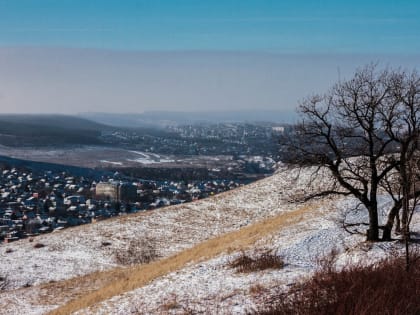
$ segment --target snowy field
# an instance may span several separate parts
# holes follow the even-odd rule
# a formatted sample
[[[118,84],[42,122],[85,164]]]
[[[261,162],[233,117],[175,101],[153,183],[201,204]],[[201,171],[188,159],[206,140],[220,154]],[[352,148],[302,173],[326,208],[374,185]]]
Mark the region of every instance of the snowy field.
[[[220,167],[237,166],[237,162],[232,161],[232,156],[226,155],[217,156],[195,155],[184,156],[178,155],[166,155],[140,151],[130,150],[119,148],[99,146],[83,146],[63,148],[18,148],[8,147],[0,145],[0,155],[18,159],[41,162],[61,164],[83,167],[95,168],[96,167],[136,167],[140,166],[169,167],[176,167],[189,166],[204,167],[209,166]]]
[[[0,275],[8,280],[7,286],[0,296],[0,314],[42,314],[68,301],[69,297],[47,298],[43,285],[47,285],[77,276],[85,275],[100,270],[108,270],[121,265],[117,258],[119,252],[124,251],[132,239],[145,238],[153,243],[160,258],[169,257],[214,237],[252,225],[265,219],[288,213],[292,214],[304,205],[291,201],[311,191],[312,187],[308,183],[311,173],[310,169],[300,173],[300,178],[296,180],[297,171],[282,169],[276,174],[268,178],[217,196],[191,203],[113,219],[37,237],[31,241],[27,239],[0,246]],[[362,235],[346,233],[342,228],[340,221],[345,213],[356,205],[353,199],[325,198],[316,202],[301,216],[292,223],[279,226],[275,231],[261,236],[252,247],[244,249],[249,252],[261,252],[269,250],[283,257],[286,264],[284,269],[244,274],[237,273],[227,265],[239,252],[225,252],[206,261],[191,263],[176,271],[157,278],[140,288],[118,295],[91,308],[79,311],[79,314],[157,314],[166,313],[181,314],[188,310],[204,314],[243,314],[256,308],[261,303],[258,289],[269,293],[287,287],[309,275],[316,269],[318,258],[334,249],[339,251],[339,262],[364,260],[368,262],[383,256],[390,248],[399,246],[396,242],[372,244],[365,243]],[[362,211],[347,215],[348,222],[367,222],[366,213]],[[313,187],[329,184],[328,177],[324,175],[323,182],[316,182]],[[420,225],[420,216],[418,212],[413,219],[417,230]],[[381,204],[385,206],[388,200],[381,198]],[[38,249],[34,244],[43,244]]]

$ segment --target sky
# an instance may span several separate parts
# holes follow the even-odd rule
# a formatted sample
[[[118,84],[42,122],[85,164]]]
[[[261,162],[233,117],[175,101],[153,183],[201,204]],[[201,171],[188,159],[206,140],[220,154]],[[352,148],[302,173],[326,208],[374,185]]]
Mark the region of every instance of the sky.
[[[210,1],[184,0],[115,1],[63,0],[0,0],[0,112],[34,112],[75,113],[83,111],[114,112],[141,112],[147,110],[189,110],[260,109],[294,108],[301,99],[310,93],[323,92],[341,76],[350,76],[358,66],[371,62],[412,69],[420,66],[420,1],[399,0],[341,1],[314,1],[214,0]]]

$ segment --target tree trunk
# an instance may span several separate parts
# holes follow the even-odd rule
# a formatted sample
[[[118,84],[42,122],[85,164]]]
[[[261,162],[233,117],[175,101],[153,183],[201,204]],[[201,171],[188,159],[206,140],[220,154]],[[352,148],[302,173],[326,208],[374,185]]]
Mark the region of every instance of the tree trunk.
[[[409,197],[411,186],[411,180],[409,170],[409,166],[408,164],[409,160],[406,155],[407,150],[407,145],[401,146],[401,148],[405,150],[401,154],[401,164],[400,168],[401,184],[403,197],[402,210],[401,221],[403,235],[405,239],[409,233],[408,219],[409,215]]]
[[[407,203],[403,208],[401,220],[402,225],[401,228],[404,239],[407,238],[409,238],[410,233],[409,231],[408,214],[409,210],[408,201]]]
[[[392,228],[393,223],[392,225],[389,225],[387,222],[387,225],[385,225],[383,230],[382,241],[390,241],[392,240],[391,236]]]
[[[373,242],[379,241],[379,228],[378,221],[377,206],[375,203],[368,208],[369,214],[369,228],[367,231],[367,241],[375,241]]]
[[[367,208],[369,213],[369,228],[367,231],[367,241],[371,241],[374,242],[379,241],[379,233],[378,214],[377,193],[378,185],[377,172],[375,162],[371,157],[371,169],[372,173],[371,177],[370,196],[370,201]]]
[[[400,200],[394,203],[394,205],[388,215],[387,222],[385,225],[383,230],[382,241],[391,241],[391,234],[394,223],[394,220],[397,219],[397,223],[399,222],[399,218],[398,214],[401,207],[401,200]]]
[[[396,223],[395,232],[398,234],[402,233],[401,232],[401,222],[399,212],[398,212],[396,216]]]

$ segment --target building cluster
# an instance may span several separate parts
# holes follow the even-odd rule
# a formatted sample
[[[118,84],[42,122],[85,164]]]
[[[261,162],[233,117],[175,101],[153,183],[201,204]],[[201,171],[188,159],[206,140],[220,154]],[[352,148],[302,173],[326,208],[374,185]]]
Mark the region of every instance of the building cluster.
[[[272,123],[218,123],[216,124],[204,123],[203,124],[185,125],[168,125],[164,131],[149,131],[149,134],[144,134],[144,131],[139,131],[135,129],[129,130],[116,130],[103,132],[101,136],[101,141],[108,144],[128,146],[137,150],[162,154],[181,155],[219,155],[224,154],[237,156],[246,154],[249,155],[260,155],[274,157],[278,149],[278,133],[285,128]]]
[[[218,123],[216,124],[200,124],[190,125],[168,126],[167,129],[173,131],[178,134],[183,138],[193,138],[216,139],[221,139],[234,142],[246,143],[248,137],[265,139],[271,137],[272,129],[273,124],[269,123],[266,124],[262,123],[255,124],[249,123]]]
[[[69,173],[48,171],[36,173],[23,169],[4,167],[0,171],[0,238],[6,242],[10,242],[21,238],[54,231],[67,227],[94,222],[113,216],[145,210],[149,210],[164,206],[188,202],[238,187],[241,183],[237,181],[218,180],[189,182],[181,181],[173,181],[125,180],[117,174],[95,178],[87,176],[73,176]]]

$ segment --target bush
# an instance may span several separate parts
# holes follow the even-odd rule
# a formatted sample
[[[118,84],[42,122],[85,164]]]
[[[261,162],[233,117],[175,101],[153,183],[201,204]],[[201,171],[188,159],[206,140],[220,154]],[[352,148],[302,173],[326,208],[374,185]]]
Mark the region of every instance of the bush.
[[[164,302],[161,307],[162,310],[167,312],[173,310],[177,309],[181,309],[183,307],[178,303],[177,298],[174,294],[172,297]]]
[[[32,246],[37,249],[37,248],[41,248],[45,247],[45,245],[41,243],[37,243]]]
[[[0,276],[0,291],[5,290],[9,284],[9,281],[6,276]]]
[[[229,263],[229,267],[236,269],[237,272],[245,273],[263,270],[270,269],[280,269],[284,267],[284,263],[282,258],[269,252],[265,252],[261,254],[256,254],[253,256],[248,255],[243,252],[242,251],[241,255]]]
[[[370,266],[355,265],[346,267],[340,270],[331,267],[330,262],[334,259],[326,259],[324,267],[320,270],[307,282],[294,286],[290,291],[281,293],[277,296],[271,304],[260,310],[257,314],[270,315],[278,314],[287,315],[337,314],[396,314],[415,315],[420,314],[420,256],[412,257],[412,263],[410,271],[406,273],[403,259],[398,257],[388,258]]]
[[[123,265],[127,265],[140,264],[148,263],[157,259],[158,255],[156,249],[156,242],[154,239],[147,237],[142,237],[144,238],[134,239],[129,242],[127,248],[120,248],[116,250],[115,257],[118,263]]]

